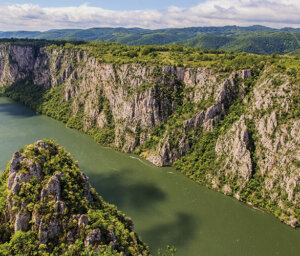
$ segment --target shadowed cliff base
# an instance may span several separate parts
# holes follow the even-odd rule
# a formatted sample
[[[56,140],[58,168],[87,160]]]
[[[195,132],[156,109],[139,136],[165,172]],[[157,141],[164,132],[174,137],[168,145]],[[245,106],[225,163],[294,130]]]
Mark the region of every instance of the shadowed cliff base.
[[[22,118],[28,118],[36,115],[32,110],[19,108],[18,106],[13,106],[12,104],[8,103],[3,103],[1,104],[0,105],[0,112],[7,113],[5,114],[10,115]]]

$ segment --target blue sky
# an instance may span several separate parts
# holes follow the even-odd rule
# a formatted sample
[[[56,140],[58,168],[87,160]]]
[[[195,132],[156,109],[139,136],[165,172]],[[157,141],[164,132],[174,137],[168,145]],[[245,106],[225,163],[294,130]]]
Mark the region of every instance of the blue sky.
[[[52,29],[106,27],[136,27],[153,29],[164,28],[203,26],[214,26],[237,25],[242,26],[261,25],[278,28],[287,27],[300,27],[300,0],[126,0],[90,0],[86,1],[80,0],[0,0],[0,31],[31,30],[38,30],[43,31]]]
[[[105,9],[118,10],[133,10],[150,9],[154,9],[159,10],[164,9],[172,5],[174,6],[186,8],[197,4],[204,1],[202,0],[128,0],[124,1],[120,0],[111,0],[107,1],[101,0],[89,0],[85,1],[81,0],[50,0],[52,1],[46,0],[13,0],[5,2],[15,4],[28,4],[28,3],[40,5],[42,7],[57,7],[74,6],[78,6],[83,4],[87,4],[90,6],[100,7]]]

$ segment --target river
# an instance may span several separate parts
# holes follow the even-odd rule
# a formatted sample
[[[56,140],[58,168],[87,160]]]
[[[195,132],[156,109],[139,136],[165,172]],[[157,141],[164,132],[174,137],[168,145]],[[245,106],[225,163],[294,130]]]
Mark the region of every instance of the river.
[[[300,256],[300,229],[295,230],[281,223],[274,217],[268,213],[250,207],[231,198],[205,188],[195,183],[171,168],[159,168],[141,159],[134,155],[121,153],[101,146],[95,143],[92,138],[80,132],[67,128],[61,123],[44,116],[36,114],[29,109],[4,97],[0,97],[0,170],[3,170],[15,151],[23,146],[44,138],[53,138],[68,151],[72,153],[74,159],[79,161],[80,167],[90,178],[91,183],[105,200],[118,206],[118,208],[132,218],[135,224],[135,229],[142,239],[150,245],[152,251],[155,255],[158,248],[164,247],[168,244],[173,245],[178,249],[178,256],[277,256]]]

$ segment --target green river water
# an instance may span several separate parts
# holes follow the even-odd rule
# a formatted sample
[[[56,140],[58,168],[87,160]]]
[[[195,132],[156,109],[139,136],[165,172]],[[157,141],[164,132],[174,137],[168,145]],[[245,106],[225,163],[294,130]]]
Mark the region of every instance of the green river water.
[[[150,245],[152,251],[155,255],[158,248],[164,247],[168,244],[173,245],[178,249],[178,256],[276,256],[300,256],[300,229],[295,230],[279,222],[275,217],[258,209],[254,209],[231,198],[207,189],[195,183],[171,168],[159,168],[133,155],[120,153],[108,148],[102,147],[95,143],[92,138],[77,131],[66,128],[64,124],[41,115],[37,115],[27,108],[4,97],[0,97],[0,170],[3,170],[15,151],[26,144],[30,144],[41,138],[53,138],[68,151],[72,153],[74,159],[79,161],[80,167],[90,178],[91,183],[105,200],[116,205],[121,210],[133,219],[137,233]]]

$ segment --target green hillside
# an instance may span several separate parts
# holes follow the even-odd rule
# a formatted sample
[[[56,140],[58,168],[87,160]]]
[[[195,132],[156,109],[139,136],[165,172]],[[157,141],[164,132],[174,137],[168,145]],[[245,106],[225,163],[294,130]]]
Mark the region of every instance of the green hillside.
[[[229,26],[219,27],[201,27],[179,28],[161,29],[153,30],[137,28],[105,28],[73,29],[51,30],[45,32],[29,31],[0,32],[0,38],[25,38],[55,40],[77,40],[113,42],[131,45],[162,45],[175,43],[205,49],[221,49],[238,52],[246,52],[258,54],[269,54],[273,53],[280,54],[291,54],[298,55],[298,49],[300,49],[300,30],[291,28],[275,29],[257,25],[248,27]]]
[[[207,35],[201,36],[184,41],[180,42],[180,44],[188,45],[188,46],[207,49],[223,49],[229,51],[242,52],[246,52],[265,55],[273,53],[282,54],[286,54],[291,53],[299,49],[300,45],[300,32],[271,32],[261,31],[259,32],[245,33],[234,35]]]

